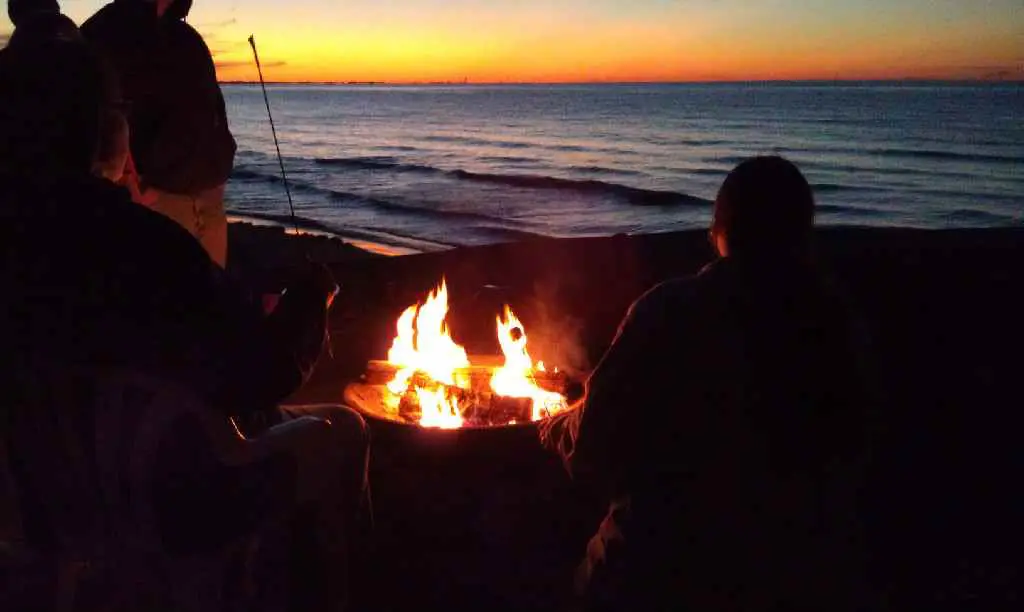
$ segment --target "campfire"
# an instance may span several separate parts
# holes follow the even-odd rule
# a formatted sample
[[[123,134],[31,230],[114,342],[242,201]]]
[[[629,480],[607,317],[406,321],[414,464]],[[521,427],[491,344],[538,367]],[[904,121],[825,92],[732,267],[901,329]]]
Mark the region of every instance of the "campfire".
[[[443,280],[422,302],[409,306],[397,320],[396,333],[385,361],[371,361],[363,382],[350,385],[346,390],[346,399],[360,410],[392,420],[433,428],[490,427],[537,421],[567,410],[569,406],[565,394],[566,378],[555,367],[549,372],[543,362],[534,362],[527,349],[527,335],[522,323],[508,305],[496,319],[497,343],[503,354],[499,356],[469,356],[464,348],[452,338],[447,324],[448,294],[447,283]]]

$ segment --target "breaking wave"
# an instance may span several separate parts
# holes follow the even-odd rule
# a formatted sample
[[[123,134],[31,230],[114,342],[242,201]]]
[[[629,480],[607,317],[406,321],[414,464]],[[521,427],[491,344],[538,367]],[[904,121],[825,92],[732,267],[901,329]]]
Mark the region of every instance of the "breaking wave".
[[[642,206],[678,206],[682,205],[705,206],[711,204],[708,200],[687,194],[666,190],[643,189],[612,182],[590,179],[571,179],[540,175],[487,173],[464,170],[445,170],[431,166],[403,163],[392,157],[375,157],[329,158],[315,158],[315,163],[320,166],[349,168],[359,170],[375,170],[395,172],[413,172],[437,175],[456,180],[502,185],[507,187],[550,190],[560,190],[595,195],[605,195],[622,199],[631,205]],[[629,174],[629,171],[620,171],[605,169],[607,173]]]

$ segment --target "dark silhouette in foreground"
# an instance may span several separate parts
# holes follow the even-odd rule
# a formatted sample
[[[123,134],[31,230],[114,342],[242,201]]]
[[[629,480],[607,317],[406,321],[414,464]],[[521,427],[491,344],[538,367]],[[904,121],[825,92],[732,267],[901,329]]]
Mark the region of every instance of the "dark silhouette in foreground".
[[[176,221],[201,243],[213,260],[224,268],[227,260],[227,223],[223,200],[225,185],[231,173],[236,146],[229,129],[223,96],[218,83],[212,54],[200,35],[185,19],[192,6],[192,0],[114,0],[82,24],[82,34],[105,55],[115,68],[121,80],[125,97],[132,105],[131,117],[133,162],[142,188],[140,198],[146,205]]]
[[[111,156],[124,160],[123,116],[116,79],[85,43],[46,39],[0,50],[0,284],[0,332],[3,338],[1,449],[6,450],[0,476],[16,493],[4,496],[0,534],[32,552],[24,556],[26,575],[43,581],[38,593],[85,605],[92,597],[112,605],[121,598],[142,610],[187,594],[199,582],[180,581],[182,566],[200,574],[217,574],[213,560],[251,553],[255,535],[271,532],[307,542],[325,576],[317,583],[303,583],[294,593],[340,609],[344,599],[347,538],[362,501],[368,440],[360,417],[346,408],[331,406],[279,409],[275,407],[307,379],[324,345],[327,311],[337,286],[325,269],[311,266],[302,272],[270,316],[235,287],[195,240],[169,219],[133,202],[128,192],[105,179]],[[21,610],[32,599],[4,599],[33,581],[5,571],[0,589],[0,608]],[[258,438],[241,438],[229,417],[254,417],[278,426]],[[205,608],[202,602],[185,600],[189,609]],[[46,577],[61,577],[58,584],[46,584]]]
[[[582,409],[556,420],[543,431],[546,442],[562,451],[575,478],[601,489],[611,500],[610,510],[590,543],[576,580],[583,607],[590,610],[673,609],[756,610],[865,609],[879,604],[870,600],[857,496],[866,459],[871,402],[862,335],[842,298],[816,266],[812,249],[814,201],[806,180],[792,164],[776,156],[750,159],[729,173],[716,199],[711,238],[721,257],[692,278],[664,282],[633,303],[614,342],[588,381]]]
[[[58,4],[55,0],[10,0],[8,4],[8,16],[16,28],[10,39],[8,44],[22,44],[26,41],[33,40],[52,39],[75,40],[81,37],[75,22],[61,13]]]

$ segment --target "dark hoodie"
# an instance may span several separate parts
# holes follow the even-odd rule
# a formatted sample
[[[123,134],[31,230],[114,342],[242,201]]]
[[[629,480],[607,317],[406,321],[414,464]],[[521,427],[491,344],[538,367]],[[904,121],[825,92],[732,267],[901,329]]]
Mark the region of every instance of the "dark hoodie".
[[[130,104],[131,148],[136,166],[145,185],[173,193],[193,195],[226,182],[231,172],[236,146],[228,126],[224,101],[211,53],[199,34],[183,20],[191,6],[191,0],[180,0],[172,5],[162,18],[156,15],[154,3],[143,0],[116,0],[103,8],[81,26],[82,34],[108,56],[120,76],[125,98]]]
[[[29,20],[41,14],[60,14],[59,3],[55,0],[8,0],[8,14],[11,21],[15,27],[19,27]]]
[[[16,177],[0,177],[0,281],[5,289],[0,306],[4,352],[15,370],[23,367],[28,381],[35,363],[48,368],[79,365],[131,366],[161,375],[199,393],[227,415],[243,415],[273,407],[303,383],[321,352],[326,327],[326,303],[311,285],[291,290],[269,319],[259,305],[233,285],[185,230],[165,217],[132,202],[126,191],[98,178],[64,179],[41,185]]]
[[[810,265],[793,262],[744,262],[723,258],[693,278],[668,282],[650,291],[632,306],[614,343],[589,380],[584,405],[569,422],[575,445],[568,460],[574,475],[600,485],[614,502],[589,550],[584,574],[588,602],[592,610],[663,609],[726,610],[857,610],[866,596],[864,556],[854,500],[866,451],[869,402],[861,337],[839,294]]]

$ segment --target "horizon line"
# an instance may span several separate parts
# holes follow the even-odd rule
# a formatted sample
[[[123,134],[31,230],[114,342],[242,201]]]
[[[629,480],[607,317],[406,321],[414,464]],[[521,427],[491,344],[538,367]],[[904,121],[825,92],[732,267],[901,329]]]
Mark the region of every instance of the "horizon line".
[[[437,85],[456,86],[531,85],[543,86],[568,85],[687,85],[720,84],[815,83],[966,83],[993,84],[1024,84],[1024,77],[1011,78],[937,77],[908,77],[897,78],[838,78],[768,79],[673,80],[603,81],[468,81],[464,80],[400,81],[345,81],[325,80],[263,81],[267,85],[312,85],[411,86]],[[261,80],[248,80],[228,79],[217,81],[223,85],[259,85]]]

